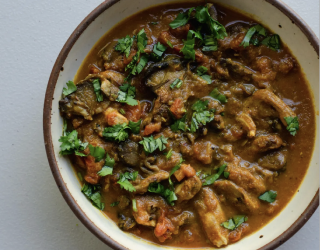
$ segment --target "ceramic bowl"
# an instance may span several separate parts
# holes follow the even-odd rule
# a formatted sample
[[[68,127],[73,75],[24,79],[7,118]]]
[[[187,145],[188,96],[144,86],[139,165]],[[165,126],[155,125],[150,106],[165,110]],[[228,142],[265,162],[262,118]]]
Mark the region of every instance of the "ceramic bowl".
[[[104,242],[114,249],[127,249],[154,250],[162,248],[175,249],[170,247],[162,247],[131,235],[120,230],[117,225],[92,205],[81,192],[81,187],[76,175],[67,158],[59,156],[59,144],[58,140],[62,133],[62,119],[59,113],[58,102],[61,97],[62,89],[66,82],[74,77],[83,60],[94,45],[104,34],[116,24],[127,17],[141,10],[157,4],[163,4],[171,2],[170,0],[107,0],[90,13],[79,25],[72,34],[62,49],[53,68],[48,84],[45,98],[43,123],[45,146],[52,173],[63,196],[70,207],[76,215],[88,229]],[[217,2],[239,10],[251,16],[258,21],[268,27],[274,32],[280,35],[282,41],[288,45],[294,55],[298,60],[309,82],[317,113],[319,105],[319,65],[318,54],[319,40],[301,18],[282,2],[275,0],[223,0]],[[225,248],[229,250],[244,249],[248,250],[263,249],[274,249],[287,240],[304,225],[319,205],[318,191],[319,185],[319,159],[318,155],[319,149],[319,143],[317,139],[310,166],[299,190],[288,204],[277,217],[260,230]]]

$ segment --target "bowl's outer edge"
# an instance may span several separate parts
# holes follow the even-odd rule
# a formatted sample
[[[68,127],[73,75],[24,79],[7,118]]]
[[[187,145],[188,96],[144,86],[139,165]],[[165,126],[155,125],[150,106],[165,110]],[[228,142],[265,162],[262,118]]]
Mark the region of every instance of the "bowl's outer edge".
[[[72,47],[82,33],[100,14],[120,0],[106,0],[94,9],[77,27],[66,42],[58,56],[52,70],[46,91],[44,103],[43,116],[44,141],[48,160],[53,176],[60,191],[65,200],[71,209],[82,223],[94,234],[101,240],[114,249],[119,250],[123,250],[127,249],[119,243],[112,239],[93,224],[88,218],[73,198],[61,177],[54,153],[51,132],[51,113],[53,96],[57,80],[62,66]],[[308,220],[319,206],[319,190],[318,190],[312,201],[301,215],[285,232],[269,243],[258,250],[273,250],[282,244],[295,234]],[[264,0],[276,7],[295,23],[306,36],[319,57],[319,40],[309,26],[293,10],[280,0]]]

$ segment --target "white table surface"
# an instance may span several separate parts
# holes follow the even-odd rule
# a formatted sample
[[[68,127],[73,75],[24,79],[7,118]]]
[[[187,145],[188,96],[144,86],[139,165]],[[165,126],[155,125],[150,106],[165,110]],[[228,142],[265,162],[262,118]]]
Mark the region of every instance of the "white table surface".
[[[87,14],[102,1],[96,0],[0,0],[0,99],[0,157],[0,249],[9,250],[76,249],[80,250],[95,249],[111,249],[103,243],[87,230],[72,212],[62,197],[50,171],[44,148],[42,126],[42,115],[44,96],[48,79],[53,65],[60,50],[71,33]],[[312,250],[319,249],[319,211],[318,209],[304,227],[278,249],[299,250],[303,249]],[[311,27],[319,37],[319,0],[283,0],[289,4]]]

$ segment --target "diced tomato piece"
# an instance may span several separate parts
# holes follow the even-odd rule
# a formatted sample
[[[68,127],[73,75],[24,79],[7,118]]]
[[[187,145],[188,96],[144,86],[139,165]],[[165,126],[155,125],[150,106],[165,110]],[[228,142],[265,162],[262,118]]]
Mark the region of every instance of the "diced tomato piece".
[[[153,123],[149,124],[145,127],[144,134],[146,136],[151,134],[155,132],[160,132],[161,126],[161,122],[157,122],[159,123]]]
[[[134,106],[131,106],[127,104],[123,108],[125,112],[124,116],[129,120],[133,122],[136,122],[140,120],[142,111],[141,108],[140,102],[138,100],[138,105]]]
[[[186,111],[184,107],[183,101],[182,98],[177,98],[177,100],[176,98],[170,108],[170,110],[172,113],[176,118],[177,119],[181,119],[185,113]]]

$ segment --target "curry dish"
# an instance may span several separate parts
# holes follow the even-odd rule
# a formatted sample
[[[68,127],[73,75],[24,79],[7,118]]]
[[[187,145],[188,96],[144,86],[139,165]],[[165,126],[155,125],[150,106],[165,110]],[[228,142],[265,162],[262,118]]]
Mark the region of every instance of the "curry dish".
[[[75,168],[82,183],[82,192],[95,207],[101,210],[118,225],[120,229],[158,244],[183,247],[222,247],[236,242],[267,224],[283,209],[298,190],[308,168],[314,144],[315,126],[315,113],[309,88],[298,63],[289,50],[281,41],[281,37],[247,16],[219,5],[205,4],[199,6],[181,3],[154,7],[127,18],[102,37],[86,58],[73,81],[68,82],[59,104],[64,123],[60,154],[68,156]]]

